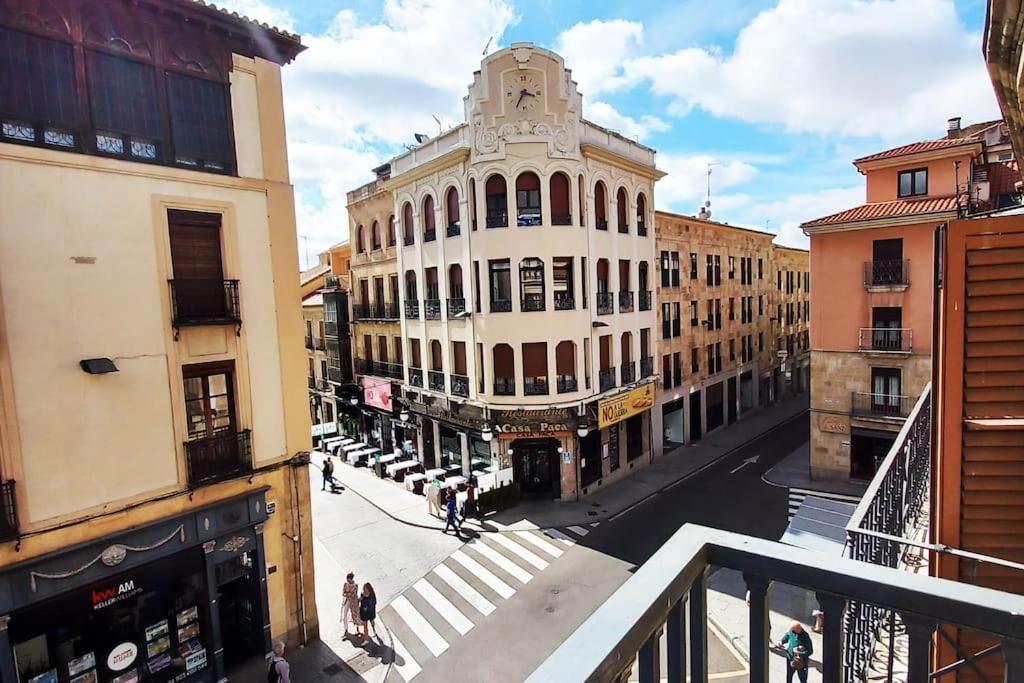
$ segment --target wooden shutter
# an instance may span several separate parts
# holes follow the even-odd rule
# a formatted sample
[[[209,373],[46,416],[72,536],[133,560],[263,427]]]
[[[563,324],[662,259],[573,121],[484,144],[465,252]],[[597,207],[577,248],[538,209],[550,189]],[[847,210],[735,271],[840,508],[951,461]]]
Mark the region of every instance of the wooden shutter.
[[[177,280],[218,280],[218,288],[223,277],[220,230],[221,224],[220,214],[178,210],[169,210],[168,215],[173,276]]]

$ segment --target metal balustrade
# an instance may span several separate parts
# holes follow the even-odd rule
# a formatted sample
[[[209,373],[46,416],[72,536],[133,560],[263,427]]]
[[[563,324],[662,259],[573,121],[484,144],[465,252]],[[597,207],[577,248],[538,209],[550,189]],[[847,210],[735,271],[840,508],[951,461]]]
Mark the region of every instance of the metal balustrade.
[[[5,480],[0,485],[0,540],[10,540],[16,538],[20,535],[15,491],[15,480]]]
[[[466,302],[464,297],[454,297],[447,299],[447,308],[449,317],[459,316],[466,312]]]
[[[639,311],[649,311],[652,307],[652,292],[649,290],[640,290],[638,293],[638,307]]]
[[[851,413],[856,416],[873,417],[904,418],[908,416],[915,402],[913,397],[889,394],[861,392],[851,392]]]
[[[614,295],[610,292],[597,292],[597,311],[598,315],[604,315],[613,313],[614,309]]]
[[[599,387],[602,392],[610,389],[616,386],[616,367],[609,367],[607,368],[603,368],[599,370]]]
[[[240,324],[240,319],[239,280],[191,279],[169,279],[171,305],[172,325],[176,327],[192,325]]]
[[[654,360],[652,356],[648,356],[640,358],[640,377],[645,378],[654,375]]]
[[[461,233],[460,223],[458,221],[449,223],[446,229],[446,237],[455,237],[460,235]]]
[[[456,396],[465,397],[469,397],[469,380],[468,376],[456,374],[451,374],[450,379],[451,393]]]
[[[515,387],[515,382],[514,378],[503,378],[499,377],[494,379],[493,394],[501,396],[514,396],[516,392]]]
[[[911,353],[913,349],[913,339],[912,328],[859,328],[858,337],[858,347],[860,351],[867,351],[897,353]]]
[[[575,376],[561,375],[556,378],[556,385],[557,393],[568,393],[577,391],[577,381]]]
[[[441,316],[441,307],[439,299],[424,299],[424,318],[427,320],[439,320]]]
[[[414,319],[418,320],[420,316],[419,302],[414,300],[408,300],[404,302],[405,304],[405,315],[406,319]]]
[[[570,294],[565,292],[554,292],[554,306],[555,310],[573,310],[575,307],[574,297]]]
[[[545,311],[545,301],[543,295],[535,295],[529,294],[522,297],[520,303],[520,310],[524,312],[528,312]]]
[[[488,213],[486,216],[486,227],[491,228],[508,227],[508,216],[507,212],[497,212],[495,213]]]
[[[423,372],[421,368],[409,368],[409,382],[411,386],[422,388],[423,386]]]
[[[618,291],[618,299],[619,311],[620,313],[631,312],[633,311],[633,292],[628,290]]]
[[[445,392],[445,381],[444,372],[431,370],[428,373],[428,386],[432,391]]]
[[[1024,596],[902,571],[775,542],[686,523],[547,658],[526,680],[530,683],[602,681],[626,680],[635,664],[640,683],[663,681],[709,681],[707,576],[712,568],[725,568],[743,573],[749,593],[748,606],[749,681],[769,681],[769,632],[767,590],[771,581],[798,586],[815,593],[825,615],[821,652],[813,657],[821,663],[820,679],[827,683],[849,680],[853,664],[844,662],[844,613],[849,602],[864,603],[902,614],[907,627],[909,644],[907,680],[916,683],[930,680],[936,629],[945,626],[970,629],[995,636],[1003,645],[1006,681],[1024,681]],[[664,672],[660,650],[663,630],[667,646]]]
[[[909,259],[886,259],[864,262],[864,287],[905,286],[910,284],[909,269]]]
[[[635,363],[632,361],[624,361],[620,368],[621,384],[626,385],[636,380],[635,372]]]
[[[501,312],[512,312],[512,301],[508,299],[491,299],[490,304],[490,310],[492,313]]]
[[[253,471],[252,460],[251,430],[243,430],[238,432],[227,432],[203,439],[185,442],[186,464],[189,486],[193,488]]]
[[[547,378],[532,377],[526,377],[524,380],[524,395],[546,395],[549,393],[548,386]]]

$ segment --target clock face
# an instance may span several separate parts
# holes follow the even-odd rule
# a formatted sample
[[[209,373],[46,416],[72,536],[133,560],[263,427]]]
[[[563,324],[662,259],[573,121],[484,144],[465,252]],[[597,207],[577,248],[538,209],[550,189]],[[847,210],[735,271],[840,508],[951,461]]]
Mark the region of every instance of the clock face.
[[[525,113],[532,112],[540,106],[540,100],[542,96],[542,90],[539,80],[535,75],[527,74],[514,74],[510,78],[505,90],[506,101],[514,111]]]

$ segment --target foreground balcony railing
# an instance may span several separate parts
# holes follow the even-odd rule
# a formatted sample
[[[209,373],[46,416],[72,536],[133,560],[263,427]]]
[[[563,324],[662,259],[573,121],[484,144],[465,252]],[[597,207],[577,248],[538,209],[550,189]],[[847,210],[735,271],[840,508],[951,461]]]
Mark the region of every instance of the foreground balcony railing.
[[[864,287],[904,286],[909,285],[909,259],[886,259],[864,262]]]
[[[821,662],[820,680],[830,683],[840,682],[851,665],[843,660],[844,614],[850,601],[870,604],[903,614],[909,637],[907,681],[915,683],[929,681],[936,629],[943,626],[967,628],[996,636],[1005,645],[1005,681],[1020,681],[1024,675],[1024,659],[1017,654],[1024,631],[1024,596],[887,568],[751,537],[686,523],[526,679],[533,683],[625,680],[636,663],[640,683],[687,680],[686,668],[689,663],[689,681],[709,681],[707,575],[713,566],[742,572],[749,592],[748,606],[749,681],[769,681],[769,634],[767,588],[772,581],[801,587],[815,593],[824,615],[823,646],[811,659]],[[661,671],[661,630],[666,634],[666,668]]]
[[[896,569],[903,554],[901,539],[910,539],[924,506],[931,475],[931,387],[930,383],[918,400],[847,525],[847,556],[855,560]],[[844,626],[846,631],[845,650],[846,670],[844,680],[848,683],[865,680],[879,632],[894,616],[891,611],[870,603],[851,601],[847,609]],[[888,648],[894,648],[895,629],[888,629]]]
[[[15,491],[15,480],[5,480],[0,485],[0,541],[10,540],[19,537],[19,529]]]
[[[189,486],[194,487],[252,472],[252,450],[250,429],[237,432],[227,432],[203,439],[185,442],[186,462]]]
[[[913,397],[898,395],[860,392],[852,392],[851,401],[851,413],[856,416],[873,417],[904,418],[908,416],[915,402]]]
[[[171,303],[172,325],[176,327],[191,325],[203,325],[240,324],[239,280],[173,279],[169,281]]]
[[[906,328],[859,328],[858,341],[858,347],[860,351],[867,351],[897,353],[911,353],[913,348],[912,344],[913,340],[912,329]]]

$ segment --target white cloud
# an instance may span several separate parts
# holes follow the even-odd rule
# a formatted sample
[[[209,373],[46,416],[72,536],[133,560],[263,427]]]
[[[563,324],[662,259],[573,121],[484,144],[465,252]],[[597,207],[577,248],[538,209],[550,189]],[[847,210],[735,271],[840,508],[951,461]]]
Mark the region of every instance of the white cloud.
[[[952,0],[780,0],[777,6],[761,13],[738,34],[733,51],[727,54],[718,48],[687,48],[672,53],[631,59],[625,66],[626,79],[648,80],[654,92],[671,98],[670,112],[682,116],[695,106],[717,116],[782,126],[786,131],[894,138],[943,134],[946,117],[962,114],[967,122],[999,116],[979,48],[980,35],[967,31],[957,17]]]
[[[778,200],[751,205],[740,212],[739,216],[743,222],[754,225],[766,226],[769,230],[778,234],[775,242],[788,246],[807,248],[810,242],[800,229],[799,224],[862,204],[865,200],[865,190],[862,184],[853,187],[824,189],[815,192],[795,193]]]
[[[718,208],[718,198],[723,190],[740,187],[752,181],[758,174],[757,167],[740,160],[721,161],[709,155],[684,155],[659,153],[657,167],[668,174],[656,184],[656,204],[658,208],[694,215],[707,196],[708,164],[711,164],[712,211]],[[743,195],[734,195],[729,201],[735,206],[742,202]]]
[[[346,238],[348,225],[344,193],[372,179],[371,169],[402,150],[402,144],[412,142],[414,132],[437,133],[436,114],[447,126],[463,121],[462,100],[481,59],[481,51],[493,35],[492,51],[515,16],[506,0],[481,0],[468,12],[462,0],[385,0],[380,21],[366,22],[350,9],[339,11],[323,34],[302,36],[308,49],[283,70],[290,166],[296,189],[298,233],[307,237],[310,254]],[[259,16],[258,11],[279,12],[286,24],[287,13],[259,0],[233,0],[234,5]]]
[[[635,55],[643,40],[643,25],[638,22],[617,19],[612,21],[595,20],[585,23],[578,23],[561,33],[556,40],[555,51],[563,57],[566,65],[571,70],[580,92],[586,96],[594,97],[603,92],[611,92],[629,83],[623,73],[623,65],[626,59]]]
[[[638,119],[622,114],[610,104],[600,101],[589,103],[584,103],[584,115],[586,119],[605,127],[615,130],[628,137],[635,137],[641,141],[647,138],[651,133],[667,131],[671,128],[670,124],[653,115],[643,115]]]

